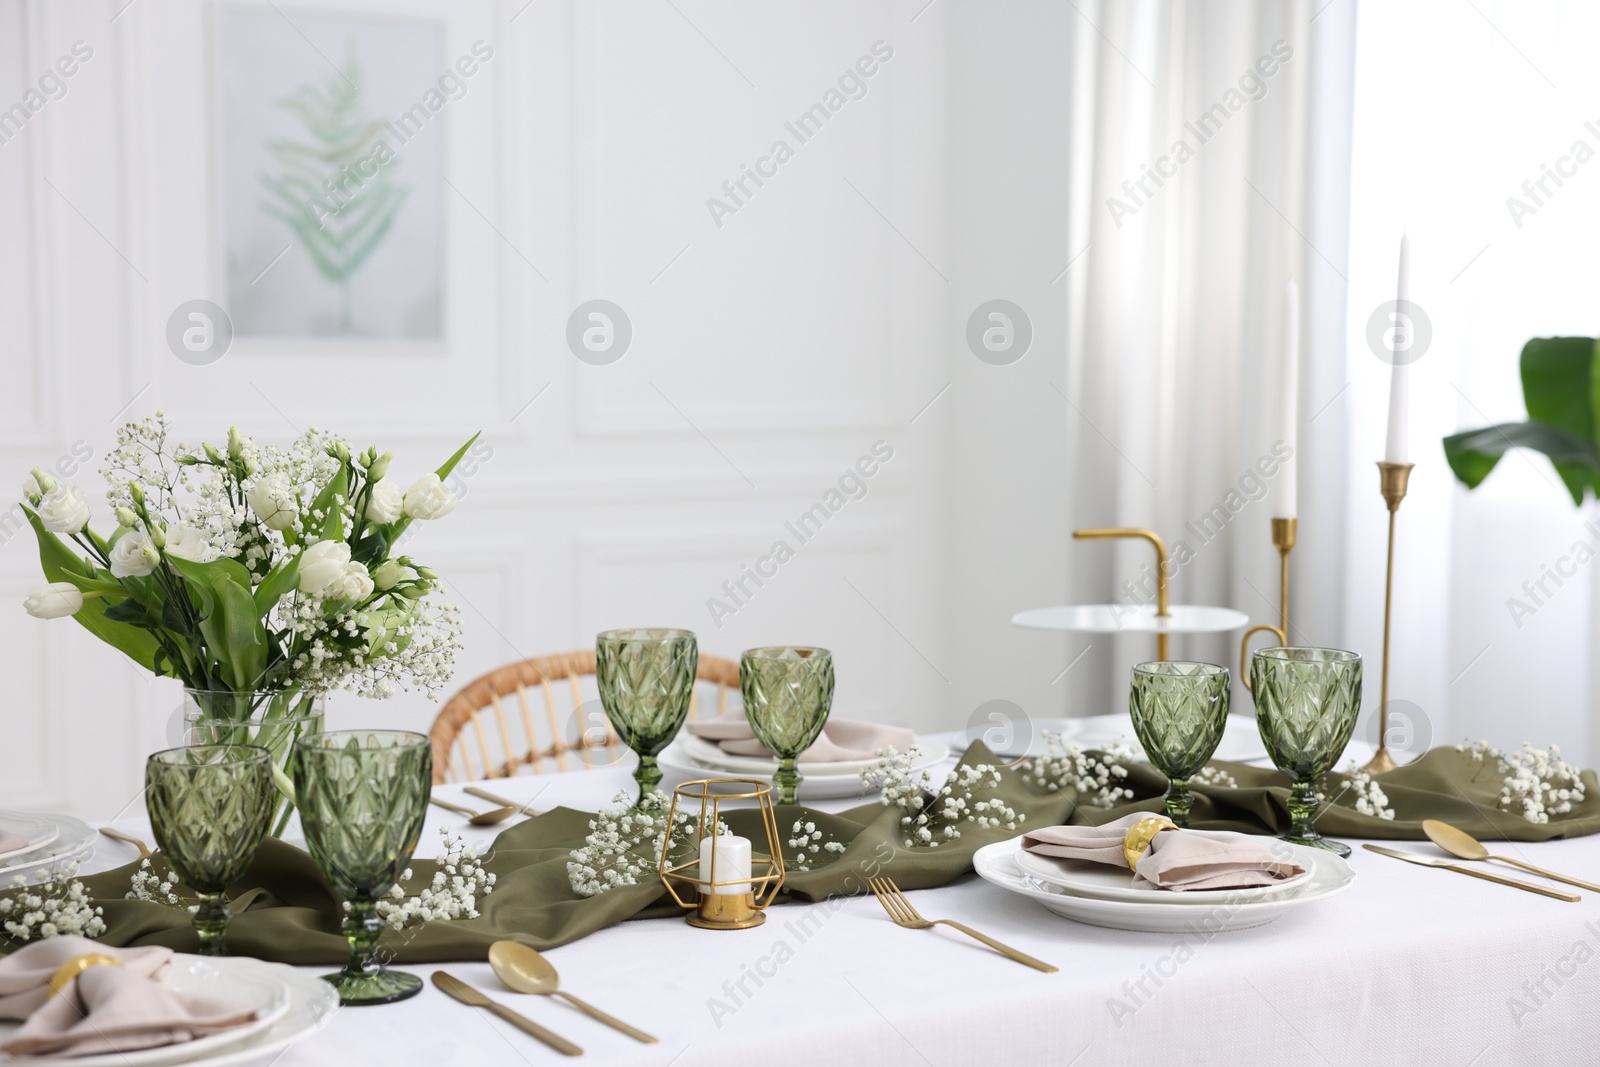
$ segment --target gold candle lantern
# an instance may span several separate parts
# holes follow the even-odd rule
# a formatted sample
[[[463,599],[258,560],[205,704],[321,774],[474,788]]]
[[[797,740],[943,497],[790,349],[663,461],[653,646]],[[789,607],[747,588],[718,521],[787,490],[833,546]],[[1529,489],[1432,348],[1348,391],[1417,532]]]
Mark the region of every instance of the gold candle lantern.
[[[658,864],[660,876],[675,901],[689,911],[687,923],[705,929],[745,929],[761,925],[765,920],[764,909],[771,903],[786,879],[770,784],[755,779],[717,778],[689,781],[675,788],[668,816],[668,827],[676,825],[680,803],[686,808],[698,804],[694,853],[673,863],[673,834],[669,832]],[[718,834],[725,808],[736,807],[753,800],[759,811],[764,843]],[[765,855],[755,851],[756,844],[765,844]],[[721,848],[719,842],[743,847]]]

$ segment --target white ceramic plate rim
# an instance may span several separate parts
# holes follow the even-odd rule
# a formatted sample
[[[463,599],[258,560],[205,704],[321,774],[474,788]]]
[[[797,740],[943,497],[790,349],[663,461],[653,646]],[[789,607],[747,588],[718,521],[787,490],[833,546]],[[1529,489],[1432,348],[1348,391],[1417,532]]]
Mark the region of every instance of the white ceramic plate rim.
[[[89,1056],[16,1058],[0,1056],[0,1064],[31,1064],[43,1067],[159,1067],[192,1062],[215,1051],[229,1050],[259,1035],[279,1022],[290,1010],[291,998],[287,984],[280,978],[232,966],[232,961],[215,961],[192,955],[176,954],[163,984],[176,991],[190,991],[225,1003],[254,1008],[258,1016],[248,1023],[179,1044]],[[21,1022],[0,1024],[0,1041],[21,1027]],[[236,995],[246,990],[253,991],[254,997]]]
[[[1152,909],[1171,915],[1166,905],[1086,897],[1032,884],[1016,863],[1013,855],[1022,848],[1019,837],[981,847],[974,856],[974,868],[981,878],[1003,889],[1038,900],[1058,904],[1071,903],[1104,916],[1119,916],[1132,921],[1150,913]],[[1347,889],[1356,880],[1356,873],[1344,859],[1324,850],[1294,845],[1303,862],[1314,865],[1314,876],[1297,891],[1262,900],[1245,901],[1233,906],[1233,915],[1272,914],[1286,908],[1335,895]]]
[[[868,796],[875,792],[862,785],[859,775],[803,776],[798,788],[797,799],[804,801],[839,799]],[[660,766],[691,778],[727,776],[734,773],[764,781],[771,781],[771,774],[731,772],[726,769],[708,765],[685,755],[681,749],[670,746],[658,756]]]
[[[1019,848],[1011,857],[1019,870],[1039,881],[1058,887],[1075,896],[1169,905],[1211,905],[1266,898],[1302,885],[1315,876],[1315,867],[1308,866],[1299,875],[1265,886],[1178,892],[1134,888],[1132,873],[1109,865],[1078,861],[1082,865],[1075,868],[1057,865],[1074,861],[1032,854]]]
[[[58,837],[44,849],[12,857],[14,862],[0,867],[0,876],[54,862],[59,862],[81,857],[97,839],[97,831],[80,820],[65,815],[46,815],[40,817],[48,820],[57,828]]]
[[[728,755],[716,744],[684,732],[670,747],[680,746],[685,757],[715,769],[769,776],[777,770],[777,760],[768,758]],[[797,765],[803,776],[814,779],[835,778],[857,778],[862,771],[875,765],[877,760],[873,759]],[[913,769],[936,765],[949,757],[949,748],[944,743],[917,735],[914,744],[923,749],[924,756],[913,764]]]
[[[0,828],[23,836],[27,842],[22,847],[0,852],[0,862],[46,848],[55,842],[61,833],[61,826],[51,817],[12,812],[0,812]]]

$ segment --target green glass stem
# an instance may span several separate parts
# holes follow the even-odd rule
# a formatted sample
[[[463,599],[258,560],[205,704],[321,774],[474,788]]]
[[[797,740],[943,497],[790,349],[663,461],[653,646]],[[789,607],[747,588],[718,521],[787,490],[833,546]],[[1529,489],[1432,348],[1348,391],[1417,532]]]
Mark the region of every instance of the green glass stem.
[[[1193,803],[1193,794],[1189,791],[1187,779],[1169,778],[1169,785],[1164,798],[1167,813],[1177,827],[1181,829],[1188,829],[1188,819]]]
[[[1323,849],[1347,857],[1351,851],[1350,846],[1325,837],[1315,830],[1313,823],[1321,798],[1310,779],[1293,782],[1286,804],[1291,820],[1290,830],[1283,836],[1290,842]]]
[[[223,892],[207,893],[197,892],[198,907],[193,917],[193,924],[200,941],[198,954],[206,956],[224,956],[228,954],[224,944],[225,932],[232,915],[225,902]]]
[[[382,966],[377,958],[377,945],[383,929],[383,920],[377,915],[374,901],[352,900],[342,924],[342,930],[351,949],[350,957],[340,977],[346,979],[356,980],[369,978],[378,973]]]
[[[663,775],[658,765],[656,756],[641,754],[634,776],[639,788],[639,796],[635,808],[645,808],[647,798],[655,791]]]
[[[777,791],[776,803],[788,805],[796,804],[797,787],[802,778],[796,767],[796,758],[791,756],[780,759],[773,781]]]

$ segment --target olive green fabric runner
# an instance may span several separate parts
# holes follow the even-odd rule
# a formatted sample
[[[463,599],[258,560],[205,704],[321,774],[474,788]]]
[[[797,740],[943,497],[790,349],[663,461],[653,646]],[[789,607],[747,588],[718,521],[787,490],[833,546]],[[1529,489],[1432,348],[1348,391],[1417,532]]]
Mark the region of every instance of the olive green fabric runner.
[[[380,951],[401,964],[484,958],[493,941],[514,938],[541,949],[562,945],[624,920],[683,914],[657,880],[583,899],[570,888],[565,864],[588,833],[592,814],[560,807],[501,832],[483,866],[498,876],[494,892],[479,901],[479,919],[426,923],[422,928],[385,932]],[[1148,764],[1132,764],[1126,784],[1138,799],[1108,810],[1077,806],[1073,790],[1049,793],[1023,783],[1015,771],[1002,768],[998,796],[1027,818],[1015,831],[963,823],[959,840],[933,848],[906,848],[899,824],[900,811],[874,802],[835,815],[792,806],[776,809],[785,856],[793,855],[786,842],[796,820],[814,823],[826,840],[846,843],[843,854],[815,853],[816,870],[791,871],[777,903],[862,893],[873,875],[888,874],[904,889],[937,887],[969,871],[976,848],[1020,834],[1023,829],[1066,822],[1102,823],[1136,810],[1161,811],[1165,782]],[[1354,812],[1342,775],[1331,775],[1317,828],[1329,836],[1422,839],[1421,819],[1441,818],[1485,841],[1535,841],[1600,831],[1600,783],[1585,770],[1586,799],[1571,813],[1540,826],[1495,809],[1502,777],[1495,767],[1445,747],[1380,779],[1398,818],[1392,822]],[[348,950],[339,929],[342,908],[304,851],[271,839],[263,845],[250,871],[231,892],[235,916],[226,937],[233,954],[301,964],[343,964]],[[1196,787],[1192,827],[1278,834],[1288,826],[1286,778],[1274,770],[1218,763],[1238,781],[1238,788]],[[190,952],[198,946],[186,911],[170,906],[124,899],[135,864],[84,879],[109,926],[101,940],[108,945],[163,945]],[[732,830],[761,844],[762,836],[754,811],[728,814]],[[435,864],[417,859],[410,887],[427,886]],[[979,743],[964,756],[963,763],[998,763]],[[0,937],[0,953],[17,947]]]

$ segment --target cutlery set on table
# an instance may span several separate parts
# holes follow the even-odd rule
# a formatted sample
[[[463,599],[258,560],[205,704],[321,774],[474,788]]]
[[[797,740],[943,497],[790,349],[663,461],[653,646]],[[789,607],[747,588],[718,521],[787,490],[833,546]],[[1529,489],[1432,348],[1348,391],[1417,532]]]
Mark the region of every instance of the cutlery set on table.
[[[1600,885],[1557,873],[1516,859],[1491,854],[1484,845],[1463,831],[1447,823],[1429,819],[1422,822],[1423,830],[1431,841],[1456,859],[1467,861],[1492,861],[1508,864],[1555,881],[1600,893]],[[1522,880],[1510,878],[1465,866],[1451,859],[1427,856],[1368,843],[1363,847],[1375,853],[1419,865],[1443,869],[1527,891],[1536,894],[1568,902],[1580,902],[1581,897]]]

